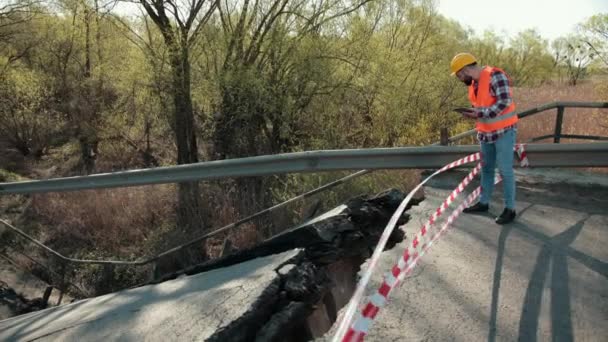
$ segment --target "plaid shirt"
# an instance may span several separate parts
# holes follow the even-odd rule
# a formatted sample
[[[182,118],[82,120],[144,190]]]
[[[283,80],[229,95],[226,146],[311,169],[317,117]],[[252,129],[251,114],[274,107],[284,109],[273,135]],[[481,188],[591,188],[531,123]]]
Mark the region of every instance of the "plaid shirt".
[[[490,95],[496,98],[496,103],[488,107],[480,107],[476,108],[478,117],[481,118],[494,118],[512,103],[509,86],[509,80],[506,75],[506,74],[497,70],[491,74]],[[487,143],[493,143],[501,137],[506,132],[511,129],[517,129],[517,125],[513,125],[488,133],[482,132],[478,132],[477,138],[480,142]],[[477,91],[478,82],[474,83],[476,93]]]

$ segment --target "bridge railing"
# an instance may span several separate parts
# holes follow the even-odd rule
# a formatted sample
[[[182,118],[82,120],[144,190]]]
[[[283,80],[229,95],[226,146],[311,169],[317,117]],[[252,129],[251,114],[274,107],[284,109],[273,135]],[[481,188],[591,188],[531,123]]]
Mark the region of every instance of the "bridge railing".
[[[562,134],[563,120],[566,108],[608,108],[608,102],[553,102],[519,112],[517,116],[521,119],[533,116],[556,108],[555,126],[553,134],[545,135],[533,138],[528,142],[535,142],[550,138],[554,138],[554,143],[560,143],[561,138],[603,141],[608,141],[608,136],[576,135]],[[440,134],[440,141],[432,145],[450,145],[466,138],[475,136],[476,132],[474,129],[449,137],[447,128],[443,128]]]
[[[361,170],[352,174],[305,193],[227,225],[204,234],[186,243],[152,256],[130,261],[120,260],[97,260],[79,259],[67,257],[47,246],[8,222],[0,219],[0,223],[20,236],[59,260],[62,266],[59,272],[62,280],[59,287],[63,293],[67,284],[82,292],[79,287],[64,280],[69,264],[103,265],[105,272],[113,272],[113,266],[142,266],[155,263],[159,259],[182,250],[211,237],[235,228],[296,201],[309,197],[379,169],[413,169],[438,168],[454,160],[478,151],[478,146],[437,146],[318,151],[313,151],[206,162],[194,164],[73,177],[22,182],[0,183],[0,195],[23,194],[108,188],[215,179],[229,177],[256,176],[291,173],[348,170]],[[534,167],[599,167],[608,166],[608,143],[588,143],[584,144],[532,144],[527,146],[527,153]],[[553,142],[560,143],[559,138],[568,136],[561,134],[564,111],[566,107],[589,108],[608,108],[608,102],[583,103],[569,102],[555,102],[524,111],[518,114],[521,118],[557,108],[556,127]],[[475,135],[475,130],[459,134],[447,140],[447,144]],[[608,138],[601,137],[593,140],[608,140]],[[597,138],[585,136],[590,139]]]

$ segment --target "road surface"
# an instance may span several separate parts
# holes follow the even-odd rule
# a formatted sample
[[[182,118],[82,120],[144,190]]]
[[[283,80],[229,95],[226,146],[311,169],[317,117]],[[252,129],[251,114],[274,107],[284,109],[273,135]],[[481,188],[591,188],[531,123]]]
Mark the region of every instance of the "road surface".
[[[106,295],[20,316],[0,322],[0,341],[173,341],[205,340],[218,330],[224,327],[243,315],[266,287],[279,276],[274,269],[298,253],[298,250],[288,252],[251,260],[240,264],[170,281]]]
[[[392,294],[387,306],[380,311],[365,341],[608,341],[608,214],[608,176],[586,176],[569,172],[535,171],[518,173],[517,222],[501,228],[492,221],[502,211],[501,194],[496,194],[491,205],[491,213],[486,215],[461,215],[450,232],[446,235],[425,254],[413,273]],[[405,227],[406,235],[411,238],[456,185],[458,176],[443,177],[425,188],[426,200],[409,211],[413,218]],[[368,290],[377,289],[382,279],[382,274],[390,269],[410,240],[384,253]],[[322,340],[328,340],[337,327],[335,323],[333,328]],[[603,185],[585,185],[590,179]]]

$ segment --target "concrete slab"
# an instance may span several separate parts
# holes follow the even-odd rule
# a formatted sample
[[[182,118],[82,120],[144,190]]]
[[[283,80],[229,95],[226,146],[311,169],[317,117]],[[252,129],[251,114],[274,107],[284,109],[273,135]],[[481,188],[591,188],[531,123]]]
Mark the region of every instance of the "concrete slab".
[[[239,264],[173,280],[155,285],[151,285],[107,295],[17,317],[0,322],[0,341],[127,341],[144,340],[148,341],[193,340],[203,340],[243,315],[260,295],[278,276],[274,269],[297,254],[300,250],[293,250],[283,253],[255,259]]]
[[[517,208],[519,216],[514,224],[502,227],[494,224],[494,216],[502,211],[500,193],[493,198],[491,214],[475,216],[463,214],[448,233],[425,255],[413,273],[394,291],[388,304],[379,314],[365,341],[547,341],[605,341],[608,334],[608,201],[608,188],[549,185],[531,185],[519,180]],[[414,234],[449,193],[452,188],[441,182],[442,186],[425,188],[427,199],[409,211],[413,218],[404,227],[407,236]],[[368,290],[377,289],[384,273],[393,265],[409,240],[384,253]],[[335,323],[333,328],[322,340],[329,340],[336,328]]]
[[[19,294],[30,300],[43,297],[44,291],[49,285],[41,280],[26,272],[16,267],[4,258],[0,257],[0,281],[5,283],[18,294]],[[15,314],[9,307],[8,305],[3,305],[2,301],[0,301],[0,320],[14,316]],[[49,299],[49,305],[56,305],[58,301],[60,294],[58,290],[54,288]],[[62,299],[62,303],[69,303],[72,299],[69,295],[64,295]]]
[[[0,322],[0,341],[27,340],[90,341],[113,340],[123,341],[138,340],[206,340],[211,342],[236,341],[306,341],[323,334],[335,319],[337,310],[349,299],[359,266],[379,239],[383,228],[405,195],[393,189],[370,197],[357,197],[319,217],[267,240],[257,246],[175,272],[154,280],[157,285],[151,285],[79,302],[63,307],[22,316]],[[390,235],[387,246],[391,247],[403,240],[404,233],[399,230]],[[404,223],[408,219],[403,216],[399,222]]]

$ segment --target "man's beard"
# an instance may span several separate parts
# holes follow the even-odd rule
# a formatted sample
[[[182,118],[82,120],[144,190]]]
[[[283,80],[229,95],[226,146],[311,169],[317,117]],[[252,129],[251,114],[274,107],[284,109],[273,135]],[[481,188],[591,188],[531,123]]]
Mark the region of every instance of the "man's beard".
[[[462,80],[463,83],[468,86],[471,86],[473,81],[472,77],[468,76],[466,76],[464,80]]]

